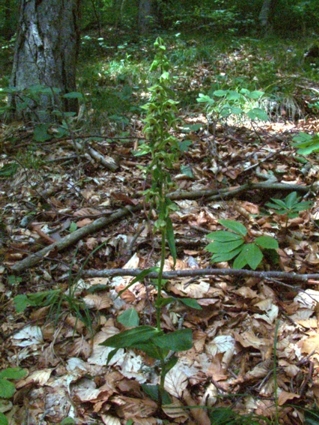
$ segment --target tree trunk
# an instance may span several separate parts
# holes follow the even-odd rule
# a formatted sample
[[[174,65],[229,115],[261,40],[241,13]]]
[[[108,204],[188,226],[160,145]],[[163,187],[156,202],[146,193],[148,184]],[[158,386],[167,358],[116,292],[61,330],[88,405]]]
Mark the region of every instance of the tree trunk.
[[[10,100],[10,104],[15,114],[21,117],[35,119],[42,122],[48,121],[53,118],[50,112],[54,110],[63,111],[77,111],[77,102],[73,99],[63,99],[61,95],[76,90],[76,64],[79,45],[79,36],[78,25],[80,0],[20,0],[19,23],[10,85],[18,90],[18,94],[13,94]],[[32,102],[28,90],[23,94],[23,90],[33,88],[34,97]],[[34,87],[39,85],[47,88],[45,94]],[[58,89],[61,94],[57,95],[53,89]],[[27,102],[27,106],[22,102]]]
[[[154,19],[154,11],[155,1],[153,0],[139,0],[139,9],[138,24],[139,32],[142,34],[146,34],[149,30],[152,23]]]
[[[269,32],[271,29],[271,18],[273,17],[275,8],[277,1],[278,0],[264,0],[263,3],[259,16],[259,21],[262,29],[265,34]]]

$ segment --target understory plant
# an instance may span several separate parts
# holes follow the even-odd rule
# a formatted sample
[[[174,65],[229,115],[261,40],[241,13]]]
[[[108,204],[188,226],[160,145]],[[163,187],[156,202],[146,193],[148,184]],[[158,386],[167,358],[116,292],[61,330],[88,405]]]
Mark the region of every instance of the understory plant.
[[[164,265],[168,246],[171,255],[176,263],[176,251],[173,227],[170,215],[177,207],[167,196],[173,184],[171,177],[171,171],[179,159],[180,149],[178,141],[171,133],[177,122],[177,102],[172,98],[170,69],[170,65],[165,53],[166,48],[161,38],[157,38],[154,45],[157,52],[154,60],[149,70],[157,75],[155,84],[149,88],[150,97],[149,102],[142,108],[147,112],[144,121],[144,131],[146,142],[140,145],[136,155],[149,155],[150,159],[145,171],[146,176],[151,180],[150,188],[144,192],[144,198],[151,211],[155,211],[158,217],[154,223],[154,230],[160,233],[161,241],[160,259],[158,267],[151,268],[143,271],[133,280],[129,286],[147,277],[151,272],[156,271],[159,275],[153,282],[157,292],[155,304],[156,316],[156,326],[139,325],[138,314],[131,311],[120,316],[118,321],[132,328],[123,331],[107,339],[102,345],[114,348],[109,355],[108,361],[121,348],[141,350],[158,363],[160,378],[159,385],[143,385],[144,391],[161,405],[169,403],[170,399],[164,388],[165,375],[177,363],[177,358],[174,353],[190,349],[192,345],[192,333],[190,329],[181,329],[165,334],[161,326],[161,313],[163,307],[175,301],[172,297],[163,297],[163,291],[165,283],[163,276]],[[198,303],[194,300],[183,300],[188,306],[200,309]]]
[[[255,90],[251,91],[245,88],[243,88],[236,90],[216,90],[210,95],[200,93],[196,101],[205,105],[205,108],[208,122],[216,123],[222,121],[226,122],[231,117],[237,121],[238,120],[248,119],[252,121],[259,120],[266,121],[269,119],[266,111],[258,106],[261,99],[265,92]]]
[[[214,263],[224,262],[233,260],[232,268],[241,269],[247,266],[254,270],[260,265],[264,257],[264,250],[276,250],[279,248],[277,240],[270,236],[264,235],[254,238],[250,237],[247,228],[242,224],[232,220],[224,220],[222,219],[218,222],[228,230],[217,231],[209,234],[207,236],[212,242],[207,245],[206,250],[213,254],[210,260]]]
[[[16,390],[15,386],[12,381],[18,380],[23,378],[27,375],[27,371],[19,367],[13,368],[7,368],[0,371],[0,425],[8,425],[8,421],[6,417],[2,412],[6,412],[5,402],[1,399],[10,399],[14,394]]]
[[[311,207],[312,203],[311,201],[301,201],[301,197],[297,195],[297,192],[292,192],[282,199],[271,198],[271,202],[266,203],[265,205],[276,214],[280,215],[285,216],[285,230],[288,225],[288,220],[294,218],[298,217],[299,212],[306,210]]]

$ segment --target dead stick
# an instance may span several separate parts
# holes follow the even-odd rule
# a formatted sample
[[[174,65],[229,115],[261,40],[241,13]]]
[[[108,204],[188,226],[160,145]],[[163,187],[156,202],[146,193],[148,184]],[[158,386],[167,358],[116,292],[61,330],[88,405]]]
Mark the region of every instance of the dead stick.
[[[44,257],[54,250],[61,251],[66,248],[73,244],[82,239],[86,236],[104,228],[111,223],[133,212],[140,210],[142,206],[138,205],[137,206],[129,207],[124,208],[117,211],[108,217],[102,217],[96,220],[92,223],[80,229],[79,229],[56,242],[27,257],[21,261],[15,264],[11,268],[12,273],[19,273],[37,264],[42,261]]]
[[[296,282],[306,282],[310,279],[317,280],[319,281],[319,273],[313,274],[301,274],[276,271],[257,271],[238,269],[219,269],[208,268],[204,269],[192,269],[169,271],[163,273],[163,279],[169,279],[183,277],[210,276],[214,275],[217,276],[228,276],[251,277],[255,277],[263,279],[277,279],[288,280]],[[103,277],[126,276],[137,276],[144,270],[136,269],[111,269],[107,270],[89,270],[83,271],[80,275],[84,277]],[[147,277],[152,278],[158,278],[158,273],[152,271]]]

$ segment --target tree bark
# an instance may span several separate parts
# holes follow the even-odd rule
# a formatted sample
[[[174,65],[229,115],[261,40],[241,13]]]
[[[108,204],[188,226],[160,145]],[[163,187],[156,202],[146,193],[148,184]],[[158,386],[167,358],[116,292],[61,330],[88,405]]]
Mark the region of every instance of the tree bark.
[[[139,4],[138,27],[141,34],[146,34],[150,29],[150,27],[154,19],[154,13],[155,1],[153,0],[139,0]]]
[[[77,102],[73,99],[63,99],[61,95],[76,90],[76,64],[79,45],[79,34],[78,25],[80,0],[20,0],[19,21],[11,81],[11,86],[18,90],[18,94],[11,95],[10,105],[14,113],[23,118],[31,118],[43,122],[52,119],[51,111],[55,109],[62,111],[77,111]],[[39,89],[35,91],[35,97],[31,103],[29,94],[29,99],[23,98],[23,90],[39,85],[49,88],[46,94],[41,95]],[[53,89],[58,89],[61,93],[59,95],[55,94]],[[28,106],[24,108],[23,101],[28,101]]]
[[[271,29],[271,19],[274,13],[275,8],[277,1],[278,0],[264,0],[263,3],[259,16],[259,20],[261,27],[265,34],[269,32]]]

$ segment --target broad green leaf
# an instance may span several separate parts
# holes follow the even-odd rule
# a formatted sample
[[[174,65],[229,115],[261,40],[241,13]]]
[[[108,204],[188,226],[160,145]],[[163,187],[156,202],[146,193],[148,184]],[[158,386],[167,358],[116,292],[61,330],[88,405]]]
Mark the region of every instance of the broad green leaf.
[[[168,372],[175,366],[178,360],[178,356],[177,358],[174,354],[174,356],[170,357],[168,361],[166,361],[162,368],[161,373],[161,375],[165,377]]]
[[[75,222],[71,222],[69,229],[70,233],[71,233],[75,232],[78,228],[76,223]]]
[[[169,304],[176,301],[176,299],[172,297],[167,297],[169,298],[161,298],[157,299],[155,303],[156,307],[158,307],[160,308]]]
[[[35,126],[34,131],[33,137],[35,141],[39,142],[43,142],[52,139],[53,136],[48,133],[48,129],[50,128],[50,124],[39,124]]]
[[[23,312],[26,308],[30,306],[31,304],[27,296],[23,294],[22,294],[15,296],[13,300],[17,314]]]
[[[122,313],[118,316],[117,321],[122,324],[126,327],[135,327],[139,325],[139,317],[137,312],[134,308],[130,308]]]
[[[134,344],[131,348],[136,349],[143,352],[148,356],[155,359],[159,360],[163,360],[169,353],[170,350],[168,349],[161,348],[155,345],[152,339],[148,341]]]
[[[236,91],[234,91],[230,90],[229,92],[228,90],[227,97],[226,95],[227,100],[236,101],[236,100],[240,100],[242,97],[242,95]]]
[[[223,231],[217,231],[212,233],[211,233],[206,236],[209,239],[214,240],[212,241],[225,242],[236,241],[241,240],[239,241],[244,241],[242,236],[234,233],[233,232]]]
[[[305,210],[309,208],[313,205],[313,202],[309,201],[305,201],[301,202],[294,206],[294,209],[299,212]]]
[[[202,308],[197,301],[197,300],[189,298],[180,298],[177,300],[188,307],[198,310],[202,310]]]
[[[254,90],[256,91],[252,91],[248,93],[246,93],[246,96],[251,99],[257,100],[258,99],[264,95],[264,92],[262,91]]]
[[[0,398],[6,398],[4,399],[10,398],[13,396],[16,390],[14,384],[6,379],[0,378]]]
[[[178,142],[179,148],[183,153],[188,151],[188,149],[191,145],[192,147],[193,142],[190,140],[183,140],[185,141]]]
[[[187,165],[185,166],[181,166],[181,170],[182,174],[188,177],[193,178],[194,178],[194,176],[191,166]]]
[[[3,413],[0,412],[0,425],[8,425],[8,421],[6,417]]]
[[[248,265],[254,270],[256,270],[256,269],[261,262],[263,258],[263,254],[259,247],[253,243],[249,243],[251,244],[248,244],[243,248],[243,252],[245,256]]]
[[[235,259],[233,263],[233,268],[237,269],[241,269],[245,267],[247,264],[247,260],[245,255],[245,251],[244,253],[242,249],[241,251]]]
[[[301,199],[297,196],[297,192],[290,192],[292,193],[288,194],[284,200],[287,207],[291,209],[297,202],[298,204],[298,199]]]
[[[127,348],[133,345],[138,343],[147,341],[154,337],[163,334],[155,328],[150,326],[143,325],[133,329],[123,331],[107,339],[103,343],[99,344],[102,345],[117,348]]]
[[[82,100],[84,98],[82,93],[78,92],[70,92],[63,95],[63,97],[67,99],[78,99]]]
[[[237,106],[232,106],[230,109],[230,113],[234,115],[240,115],[244,113],[243,109]]]
[[[24,378],[28,373],[26,370],[18,367],[14,368],[8,368],[1,371],[0,372],[0,378],[4,378],[12,380],[18,380]]]
[[[266,111],[260,108],[253,108],[247,112],[247,116],[252,120],[255,120],[268,121],[269,119],[268,115]]]
[[[242,245],[236,249],[232,251],[227,253],[223,253],[219,254],[219,253],[213,255],[212,257],[212,261],[217,263],[221,262],[228,261],[234,258],[238,255],[239,255],[242,250],[243,245],[242,247]]]
[[[232,251],[236,249],[240,246],[244,244],[244,241],[241,239],[233,241],[229,242],[219,242],[215,241],[207,245],[208,246],[204,249],[209,252],[216,253],[227,253]]]
[[[152,340],[157,346],[163,349],[167,349],[175,352],[184,351],[192,348],[192,331],[189,329],[182,329],[184,330],[179,330],[163,335],[157,337]]]
[[[19,167],[19,166],[17,163],[13,162],[12,163],[6,164],[2,167],[0,169],[0,177],[13,177],[16,173]]]
[[[177,256],[176,247],[175,242],[174,231],[171,219],[169,218],[171,217],[167,217],[166,222],[166,234],[167,240],[171,255],[173,259],[173,264],[175,267]]]
[[[247,232],[247,231],[246,227],[242,224],[238,222],[231,220],[220,219],[219,222],[221,224],[225,227],[240,235],[245,236],[246,236]]]
[[[262,248],[267,249],[278,249],[279,247],[277,240],[270,236],[260,236],[255,239],[254,243]]]
[[[73,418],[69,417],[65,418],[64,418],[61,423],[60,425],[75,425],[76,423]]]
[[[213,93],[214,96],[219,97],[223,97],[227,95],[228,94],[228,90],[215,90]]]

